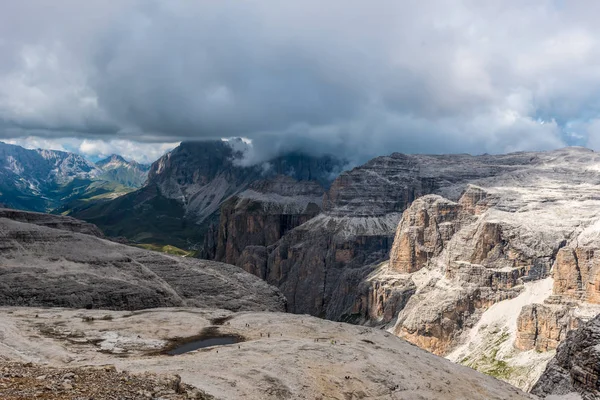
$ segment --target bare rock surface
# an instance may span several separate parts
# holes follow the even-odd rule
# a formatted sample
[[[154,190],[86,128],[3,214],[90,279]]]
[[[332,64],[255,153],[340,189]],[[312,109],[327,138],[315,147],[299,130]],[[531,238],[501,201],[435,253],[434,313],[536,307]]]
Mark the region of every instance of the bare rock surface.
[[[282,290],[290,301],[290,311],[324,316],[333,319],[347,318],[356,307],[348,297],[334,293],[339,288],[357,292],[357,276],[367,277],[391,250],[391,264],[399,273],[414,272],[426,264],[444,272],[448,266],[448,278],[468,281],[473,285],[483,285],[492,291],[507,290],[514,293],[493,293],[491,302],[514,296],[519,279],[541,279],[549,275],[557,251],[595,219],[595,210],[600,201],[595,194],[600,171],[596,166],[600,161],[598,154],[584,148],[568,148],[546,153],[516,153],[492,156],[447,155],[441,156],[395,154],[374,159],[363,165],[341,174],[325,194],[322,213],[288,232],[272,246],[266,245],[269,255],[266,265],[261,261],[261,275]],[[396,229],[402,215],[417,198],[413,217],[406,216],[398,233]],[[310,289],[302,284],[300,277],[310,276]],[[483,305],[489,304],[489,293],[484,293]],[[428,193],[442,196],[435,198],[427,198]],[[392,248],[394,235],[398,245]],[[429,202],[428,206],[419,208],[423,202]],[[228,235],[236,237],[235,232],[228,231]],[[474,290],[464,292],[470,297]]]
[[[9,305],[82,307],[132,310],[162,306],[192,306],[215,307],[237,310],[260,310],[285,311],[285,300],[276,288],[234,266],[221,263],[167,255],[114,243],[95,236],[79,233],[78,231],[95,231],[89,224],[79,223],[71,218],[14,211],[0,210],[0,305]]]
[[[596,317],[576,330],[571,332],[568,337],[559,347],[555,357],[551,360],[543,374],[533,388],[532,392],[540,396],[565,395],[572,393],[579,393],[583,399],[589,400],[600,398],[600,365],[598,361],[600,357],[600,317]]]
[[[12,209],[0,208],[0,218],[26,223],[53,228],[100,237],[104,237],[102,233],[95,225],[67,216],[58,216],[44,213],[30,212],[26,212]]]
[[[215,259],[240,266],[244,268],[245,262],[239,259],[248,246],[269,246],[275,243],[288,231],[306,222],[315,216],[321,211],[324,188],[314,181],[298,181],[288,176],[280,175],[272,179],[260,181],[251,184],[250,188],[232,197],[223,204],[220,210],[220,219],[217,237]],[[254,272],[252,267],[248,272]]]
[[[326,197],[325,212],[335,216],[357,212],[363,215],[385,215],[402,203],[405,208],[390,253],[389,263],[382,263],[368,274],[360,285],[369,285],[367,292],[378,292],[383,286],[391,289],[375,298],[375,310],[395,309],[398,316],[390,322],[382,313],[367,312],[398,335],[428,350],[528,389],[539,376],[559,342],[580,323],[594,317],[600,309],[593,305],[600,297],[597,256],[600,243],[599,207],[600,155],[582,148],[569,148],[546,153],[518,153],[501,156],[393,156],[378,159],[340,176]],[[355,199],[350,193],[360,193],[360,174],[368,177],[363,182],[390,181],[392,188],[381,189],[379,198],[375,187],[369,186],[364,198]],[[392,295],[391,282],[401,282],[406,287],[414,286],[407,301],[398,302]]]
[[[554,293],[560,295],[577,300],[581,300],[592,303],[600,304],[600,241],[594,241],[592,246],[579,246],[561,249],[557,256],[554,274],[555,280]],[[590,227],[582,236],[583,236],[596,227]]]
[[[576,317],[572,315],[570,306],[564,305],[542,304],[534,303],[525,306],[522,308],[517,321],[517,333],[514,345],[517,348],[524,351],[534,349],[539,352],[543,352],[557,348],[559,344],[566,338],[568,332],[578,327],[579,321]]]
[[[114,364],[117,369],[135,373],[151,373],[181,376],[182,382],[218,399],[348,399],[352,398],[457,400],[528,399],[532,397],[507,384],[428,353],[382,330],[328,321],[308,316],[277,313],[233,313],[223,310],[206,310],[185,308],[147,310],[134,312],[87,310],[17,308],[1,308],[0,313],[0,359],[24,362],[46,363],[52,367],[66,367],[75,371],[81,366]],[[208,330],[242,336],[244,341],[234,344],[208,347],[176,356],[163,355],[160,350],[173,341],[181,342],[183,337],[193,337]]]

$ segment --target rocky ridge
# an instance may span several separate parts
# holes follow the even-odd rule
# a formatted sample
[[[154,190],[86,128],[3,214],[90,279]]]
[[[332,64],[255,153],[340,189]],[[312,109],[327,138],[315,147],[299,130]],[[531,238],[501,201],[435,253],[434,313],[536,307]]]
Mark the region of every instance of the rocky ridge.
[[[385,305],[365,305],[370,289],[363,283],[372,274],[377,274],[376,266],[393,252],[392,265],[400,273],[415,272],[433,259],[439,258],[448,243],[452,246],[462,237],[461,249],[470,254],[455,252],[447,275],[463,279],[492,280],[490,285],[484,282],[469,282],[473,286],[482,285],[489,288],[477,302],[482,307],[517,294],[519,278],[540,279],[548,275],[557,251],[568,239],[580,222],[592,217],[590,207],[585,206],[581,218],[566,222],[564,229],[558,228],[537,229],[538,221],[536,215],[544,213],[545,202],[552,209],[556,188],[550,187],[546,199],[537,202],[539,209],[520,214],[535,192],[526,188],[544,189],[545,184],[575,185],[579,190],[571,194],[593,201],[593,188],[587,186],[599,173],[592,168],[598,155],[586,149],[570,148],[549,153],[517,153],[495,156],[444,155],[440,156],[394,154],[372,160],[364,165],[343,173],[334,181],[324,196],[322,213],[286,233],[275,243],[259,248],[238,249],[241,260],[227,259],[237,265],[250,261],[249,272],[258,271],[258,275],[280,288],[289,300],[291,311],[323,316],[327,318],[360,321],[370,320],[364,310],[384,309]],[[392,249],[397,226],[404,211],[416,200],[427,194],[436,194],[442,197],[432,211],[437,222],[428,223],[429,216],[416,214],[412,233],[403,235],[404,245]],[[532,219],[532,227],[523,234],[531,235],[523,249],[518,243],[522,224],[529,221],[519,221],[521,215]],[[228,237],[244,238],[246,232],[228,229]],[[513,218],[510,224],[495,222],[507,217]],[[361,288],[358,300],[351,296]],[[585,174],[574,177],[582,169],[586,170]],[[468,234],[478,239],[467,241]]]
[[[97,228],[69,217],[38,214],[11,210],[0,210],[0,305],[79,307],[131,310],[163,306],[192,306],[215,307],[237,310],[261,310],[280,311],[285,310],[285,300],[278,291],[261,280],[234,266],[221,263],[167,255],[114,243],[92,234],[100,235]]]
[[[125,160],[122,156],[114,154],[95,163],[96,167],[103,171],[99,176],[99,179],[103,179],[109,181],[118,183],[128,187],[137,188],[143,186],[147,179],[150,165],[142,164],[132,161]]]

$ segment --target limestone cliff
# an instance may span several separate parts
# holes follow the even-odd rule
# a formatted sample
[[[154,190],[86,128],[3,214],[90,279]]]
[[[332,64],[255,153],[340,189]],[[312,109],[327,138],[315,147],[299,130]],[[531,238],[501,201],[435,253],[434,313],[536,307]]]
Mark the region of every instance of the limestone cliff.
[[[341,174],[324,194],[322,213],[285,232],[283,236],[269,235],[275,242],[262,239],[262,233],[245,233],[249,226],[263,226],[250,211],[258,205],[248,200],[238,199],[223,210],[230,213],[233,204],[238,207],[226,229],[220,229],[220,248],[228,249],[237,263],[280,288],[289,299],[290,311],[370,323],[390,323],[378,310],[394,309],[408,325],[410,318],[402,317],[401,310],[387,303],[386,299],[419,315],[430,316],[444,343],[438,350],[442,353],[452,347],[451,342],[490,305],[519,295],[523,283],[548,278],[558,251],[595,219],[594,187],[589,184],[600,175],[593,165],[600,160],[597,154],[582,148],[570,148],[546,153],[517,153],[495,156],[444,155],[438,156],[394,154],[374,159],[363,165]],[[385,280],[379,280],[378,265],[386,259],[390,249],[390,269],[398,274],[418,275],[419,279],[405,278],[416,282],[417,290],[397,295],[407,301],[396,301],[397,297],[380,293],[383,287],[389,288]],[[438,311],[432,313],[419,298],[444,299],[436,304]],[[448,293],[448,287],[460,293],[457,297]],[[422,331],[422,327],[412,326],[410,332]],[[438,330],[440,321],[444,321],[444,329]],[[259,239],[246,240],[256,234]]]
[[[324,189],[315,181],[297,181],[290,177],[281,175],[268,180],[255,182],[245,191],[232,197],[223,204],[220,211],[220,219],[217,236],[215,260],[243,266],[240,257],[248,246],[269,246],[275,243],[288,231],[302,224],[317,215],[321,210]]]
[[[600,360],[600,316],[585,324],[579,329],[570,333],[567,338],[559,347],[556,355],[549,364],[539,380],[532,389],[532,393],[544,397],[551,395],[565,395],[571,393],[580,393],[585,400],[596,399],[600,397]]]
[[[575,248],[564,248],[560,250],[557,256],[554,272],[555,285],[554,286],[554,294],[561,295],[574,299],[593,303],[600,303],[600,255],[598,248],[586,247],[577,247]],[[600,241],[596,244],[600,247]]]
[[[458,229],[461,222],[459,214],[463,212],[462,207],[458,204],[438,196],[433,195],[419,198],[404,213],[395,235],[395,244],[392,248],[390,256],[390,264],[391,268],[401,273],[412,273],[427,265],[429,259],[439,255],[446,244]]]
[[[599,289],[597,250],[600,246],[600,223],[596,212],[600,203],[595,193],[600,155],[583,149],[573,148],[548,153],[520,154],[523,164],[518,163],[519,155],[498,159],[498,164],[483,170],[490,176],[470,176],[465,186],[456,179],[451,185],[434,179],[434,192],[444,195],[427,195],[414,200],[404,212],[397,229],[388,264],[382,264],[361,285],[367,285],[367,292],[375,292],[389,282],[403,282],[404,286],[415,285],[406,302],[397,303],[403,306],[391,323],[377,313],[367,312],[370,317],[392,326],[391,331],[428,350],[506,380],[522,388],[530,388],[559,344],[571,330],[600,312],[597,306]],[[385,310],[387,296],[379,296],[371,310]],[[454,171],[450,164],[442,168],[450,177]]]
[[[522,308],[517,321],[517,333],[514,345],[520,350],[525,351],[533,349],[539,352],[543,352],[557,348],[559,344],[566,338],[568,332],[576,328],[580,321],[569,312],[569,307],[559,305],[539,304],[534,303],[527,305]]]

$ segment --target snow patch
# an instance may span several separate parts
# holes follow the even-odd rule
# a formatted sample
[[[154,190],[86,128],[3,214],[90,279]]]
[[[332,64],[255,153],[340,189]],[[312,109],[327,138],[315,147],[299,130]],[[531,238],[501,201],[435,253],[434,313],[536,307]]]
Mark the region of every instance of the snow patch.
[[[553,281],[551,277],[538,281],[525,283],[523,291],[517,297],[499,302],[493,305],[483,313],[477,324],[471,329],[463,334],[462,344],[445,357],[450,360],[485,372],[487,368],[493,369],[495,364],[507,367],[498,378],[505,380],[521,389],[528,390],[543,372],[547,363],[554,355],[555,351],[539,353],[534,350],[522,351],[514,348],[513,344],[516,338],[518,317],[522,308],[527,305],[537,303],[543,303],[552,293]]]

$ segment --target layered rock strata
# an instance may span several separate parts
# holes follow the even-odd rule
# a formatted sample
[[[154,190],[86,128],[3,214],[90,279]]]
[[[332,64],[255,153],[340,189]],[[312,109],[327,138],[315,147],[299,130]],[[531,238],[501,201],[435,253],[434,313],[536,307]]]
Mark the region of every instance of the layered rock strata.
[[[91,225],[66,217],[44,215],[0,209],[0,305],[43,306],[118,309],[131,310],[156,307],[185,306],[204,306],[224,308],[234,310],[263,310],[280,311],[285,310],[285,300],[276,288],[234,266],[222,263],[172,256],[122,245],[80,232],[85,231],[97,232]]]
[[[578,393],[586,400],[592,400],[600,397],[600,365],[598,361],[600,357],[600,317],[596,317],[575,331],[571,332],[566,339],[558,348],[556,355],[550,362],[539,380],[532,389],[532,393],[542,397],[553,395],[566,395],[572,393]]]

